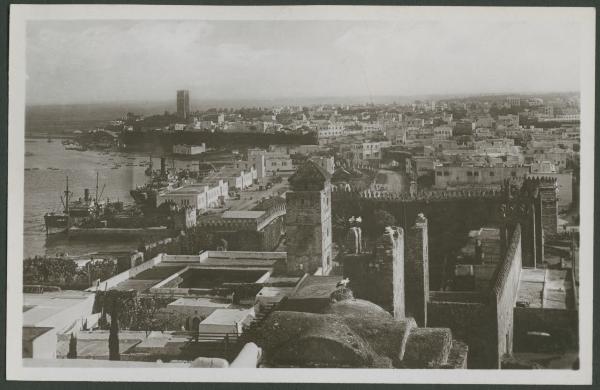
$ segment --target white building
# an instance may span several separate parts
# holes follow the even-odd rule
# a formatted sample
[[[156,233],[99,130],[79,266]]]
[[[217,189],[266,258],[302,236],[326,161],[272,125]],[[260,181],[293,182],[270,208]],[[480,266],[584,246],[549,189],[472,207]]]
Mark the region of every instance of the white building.
[[[451,126],[438,126],[433,129],[433,138],[438,140],[443,139],[449,139],[452,137],[453,131]]]
[[[241,335],[244,325],[249,324],[254,317],[254,308],[250,309],[217,309],[199,324],[199,333],[207,333],[223,335],[227,334]]]
[[[59,291],[36,293],[24,292],[23,297],[23,358],[55,359],[57,355],[57,350],[59,339],[63,333],[78,332],[92,314],[95,294],[84,291],[65,290]]]
[[[184,131],[186,128],[186,124],[182,123],[175,123],[173,126],[173,130],[176,131]]]
[[[361,126],[362,130],[363,133],[368,134],[378,132],[383,132],[383,127],[381,123],[376,122],[372,123],[366,122],[361,122]]]
[[[204,153],[206,151],[206,147],[205,143],[202,143],[202,145],[191,145],[181,144],[173,145],[173,149],[172,147],[173,154],[190,156],[191,155],[196,155]]]
[[[295,169],[292,163],[290,156],[286,154],[265,154],[265,168],[266,176],[273,176],[279,174],[283,174],[294,173]]]
[[[387,141],[379,141],[377,142],[367,142],[352,144],[350,151],[351,159],[356,160],[377,159],[381,159],[381,149],[387,147],[391,146],[391,142]]]
[[[344,125],[342,122],[326,121],[317,121],[317,134],[319,139],[326,138],[338,137],[344,135]]]
[[[163,191],[157,195],[157,206],[167,202],[171,202],[177,205],[185,207],[192,207],[199,211],[205,210],[209,208],[222,206],[228,197],[229,186],[227,181],[223,180],[219,180],[210,184],[201,184],[187,185],[176,189]]]

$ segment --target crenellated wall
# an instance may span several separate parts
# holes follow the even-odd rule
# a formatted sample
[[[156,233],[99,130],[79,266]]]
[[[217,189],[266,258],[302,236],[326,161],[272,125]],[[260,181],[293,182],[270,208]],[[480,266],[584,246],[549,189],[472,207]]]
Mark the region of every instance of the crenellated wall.
[[[376,191],[368,190],[359,191],[350,189],[346,186],[342,186],[338,187],[332,186],[332,199],[335,201],[340,200],[361,198],[362,199],[404,202],[415,202],[445,200],[468,199],[493,199],[502,197],[502,191],[491,189],[471,189],[459,190],[439,191],[401,192]]]

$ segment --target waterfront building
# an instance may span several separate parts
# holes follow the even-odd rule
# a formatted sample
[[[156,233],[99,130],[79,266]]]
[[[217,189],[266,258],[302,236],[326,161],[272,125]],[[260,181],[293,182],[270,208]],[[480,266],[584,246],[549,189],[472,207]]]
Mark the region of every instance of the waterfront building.
[[[157,196],[157,206],[167,202],[171,202],[179,206],[186,207],[191,207],[200,212],[204,211],[209,208],[220,207],[224,205],[225,200],[229,198],[228,193],[229,190],[228,181],[223,179],[213,182],[212,184],[204,183],[183,186],[175,189],[162,191]]]

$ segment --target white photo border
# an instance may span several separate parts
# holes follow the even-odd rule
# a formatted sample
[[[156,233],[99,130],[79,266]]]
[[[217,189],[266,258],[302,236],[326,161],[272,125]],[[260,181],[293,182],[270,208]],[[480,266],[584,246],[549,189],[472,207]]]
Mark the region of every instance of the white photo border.
[[[65,381],[222,382],[336,383],[428,383],[465,384],[592,384],[593,257],[593,247],[595,71],[595,8],[491,7],[344,6],[187,6],[165,5],[14,5],[10,6],[9,47],[8,199],[7,216],[7,307],[6,380]],[[152,368],[58,368],[24,367],[22,357],[22,283],[24,188],[25,63],[26,23],[32,20],[232,20],[433,20],[441,18],[469,21],[528,21],[532,19],[570,20],[581,25],[581,67],[580,71],[581,117],[580,252],[580,307],[580,369],[575,371],[567,370],[425,370],[403,369],[244,369]]]

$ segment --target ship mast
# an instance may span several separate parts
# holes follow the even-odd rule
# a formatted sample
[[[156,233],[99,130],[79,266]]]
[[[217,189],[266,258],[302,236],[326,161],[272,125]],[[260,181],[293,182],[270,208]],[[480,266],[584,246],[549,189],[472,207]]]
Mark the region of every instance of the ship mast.
[[[98,205],[98,200],[99,182],[99,174],[97,170],[96,181],[96,185],[95,200],[95,204]]]
[[[66,176],[66,189],[64,193],[65,195],[65,214],[69,215],[69,185],[68,176]]]

